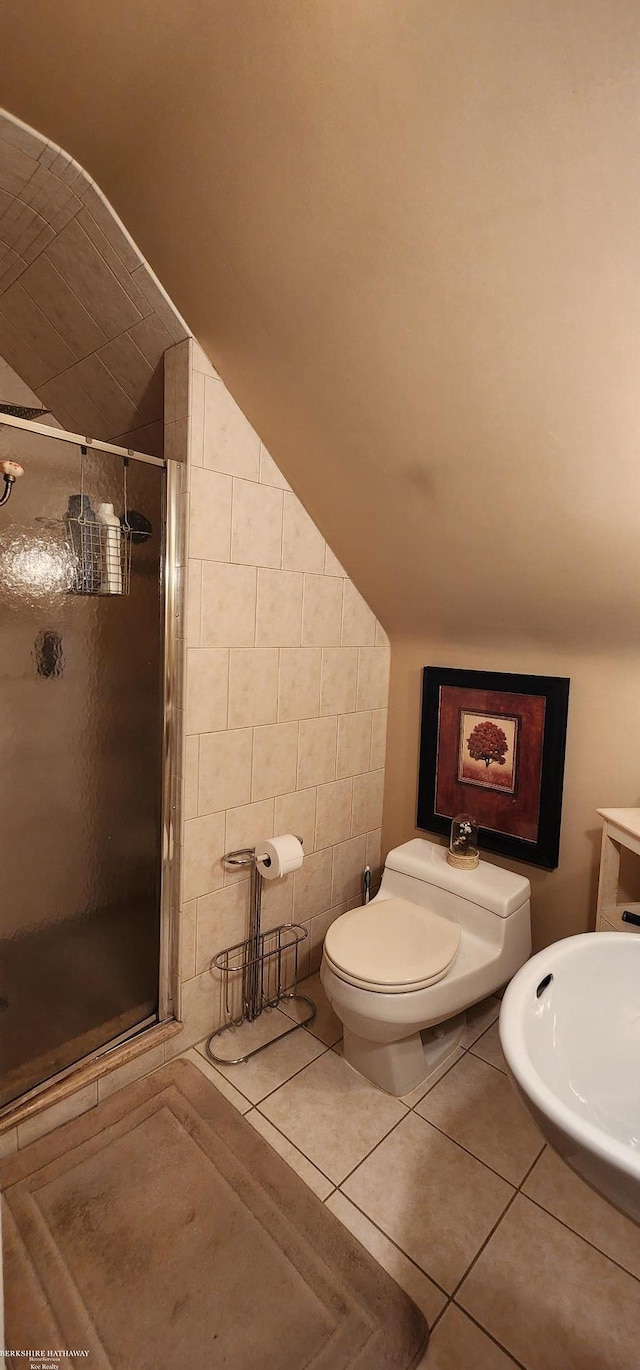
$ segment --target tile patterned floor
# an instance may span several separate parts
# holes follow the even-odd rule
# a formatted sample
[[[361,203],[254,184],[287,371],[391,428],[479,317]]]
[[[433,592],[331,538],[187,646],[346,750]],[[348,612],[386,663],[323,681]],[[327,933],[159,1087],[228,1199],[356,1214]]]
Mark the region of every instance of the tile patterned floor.
[[[341,1030],[315,974],[305,986],[319,1008],[311,1027],[276,1041],[246,1065],[216,1069],[204,1057],[204,1043],[186,1053],[422,1308],[433,1332],[419,1370],[640,1370],[640,1229],[599,1198],[550,1151],[516,1097],[507,1078],[497,1032],[498,1000],[490,999],[470,1012],[462,1049],[438,1079],[399,1100],[383,1094],[351,1070],[341,1057]],[[290,1005],[288,1014],[277,1012],[252,1028],[256,1040],[273,1040],[289,1027],[296,1008]]]

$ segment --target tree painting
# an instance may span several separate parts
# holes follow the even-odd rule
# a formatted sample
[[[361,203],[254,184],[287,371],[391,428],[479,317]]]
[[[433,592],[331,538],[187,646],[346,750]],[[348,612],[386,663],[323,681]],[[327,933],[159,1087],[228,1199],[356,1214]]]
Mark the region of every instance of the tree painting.
[[[484,761],[487,770],[492,762],[504,765],[509,748],[505,732],[495,723],[488,719],[476,724],[467,740],[468,751],[472,759],[476,761]]]

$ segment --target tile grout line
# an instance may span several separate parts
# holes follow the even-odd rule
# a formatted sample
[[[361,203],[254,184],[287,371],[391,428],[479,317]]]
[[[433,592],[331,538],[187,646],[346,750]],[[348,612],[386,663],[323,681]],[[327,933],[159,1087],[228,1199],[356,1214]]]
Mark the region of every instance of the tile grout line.
[[[605,1252],[592,1241],[574,1228],[550,1209],[546,1208],[541,1202],[522,1190],[522,1197],[526,1199],[572,1234],[585,1243],[605,1259],[609,1261],[620,1270],[640,1284],[640,1277],[635,1275],[626,1267],[622,1265],[616,1258]],[[547,1147],[543,1148],[536,1160],[538,1161]]]
[[[484,1240],[450,1296],[450,1301],[454,1301],[460,1290],[477,1262],[494,1235],[521,1191],[521,1187],[525,1183],[543,1152],[546,1144],[543,1143],[542,1147],[529,1167],[518,1186],[514,1188],[514,1192],[497,1220]]]

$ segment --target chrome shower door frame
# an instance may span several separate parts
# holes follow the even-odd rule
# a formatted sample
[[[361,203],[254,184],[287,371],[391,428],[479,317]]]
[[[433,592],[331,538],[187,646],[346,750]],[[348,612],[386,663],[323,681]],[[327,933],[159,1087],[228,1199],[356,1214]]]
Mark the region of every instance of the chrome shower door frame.
[[[182,660],[177,625],[183,591],[181,571],[182,549],[185,543],[181,499],[184,463],[155,456],[49,426],[3,414],[0,418],[0,427],[9,427],[162,468],[166,472],[163,505],[163,543],[161,555],[162,651],[162,712],[161,821],[158,1020],[146,1020],[50,1077],[0,1109],[0,1133],[17,1121],[29,1116],[104,1073],[106,1057],[112,1057],[108,1069],[115,1068],[120,1059],[131,1059],[133,1041],[136,1045],[135,1056],[179,1030],[176,1012],[178,988],[176,921],[176,821],[179,791],[177,756],[179,737],[179,707]]]
[[[161,820],[162,842],[160,899],[160,958],[158,1022],[174,1019],[178,993],[175,927],[175,905],[177,898],[175,867],[176,818],[178,804],[177,753],[179,734],[179,686],[182,664],[180,659],[177,629],[180,595],[184,592],[180,575],[180,549],[184,544],[184,530],[180,525],[181,512],[180,501],[183,473],[182,464],[168,459],[163,464],[166,470],[164,540],[162,575],[164,614],[163,637],[163,727],[162,750],[162,815]]]

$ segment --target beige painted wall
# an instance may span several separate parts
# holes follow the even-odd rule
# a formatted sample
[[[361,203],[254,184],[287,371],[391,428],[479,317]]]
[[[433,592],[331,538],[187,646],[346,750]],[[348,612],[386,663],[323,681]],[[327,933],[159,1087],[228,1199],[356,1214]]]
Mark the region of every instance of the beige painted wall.
[[[388,742],[383,829],[383,853],[399,842],[419,834],[415,821],[422,666],[433,665],[569,676],[571,680],[563,813],[559,870],[551,873],[489,855],[490,860],[520,871],[531,880],[534,947],[538,949],[556,939],[593,928],[601,830],[596,808],[610,806],[636,806],[640,801],[640,731],[637,706],[640,663],[637,653],[565,650],[539,647],[514,638],[499,648],[477,642],[455,643],[425,633],[423,638],[398,640],[392,644]]]
[[[197,343],[189,339],[165,354],[165,453],[189,459],[182,470],[187,540],[181,559],[186,574],[181,638],[185,668],[181,758],[180,887],[177,910],[183,1032],[166,1046],[169,1056],[200,1039],[223,1020],[220,975],[209,970],[213,955],[248,934],[249,881],[224,867],[223,854],[290,830],[304,838],[305,859],[301,871],[263,886],[262,930],[295,920],[309,934],[301,949],[301,975],[318,968],[326,929],[340,913],[361,902],[362,870],[369,863],[377,880],[379,866],[387,710],[389,651],[386,636]]]

